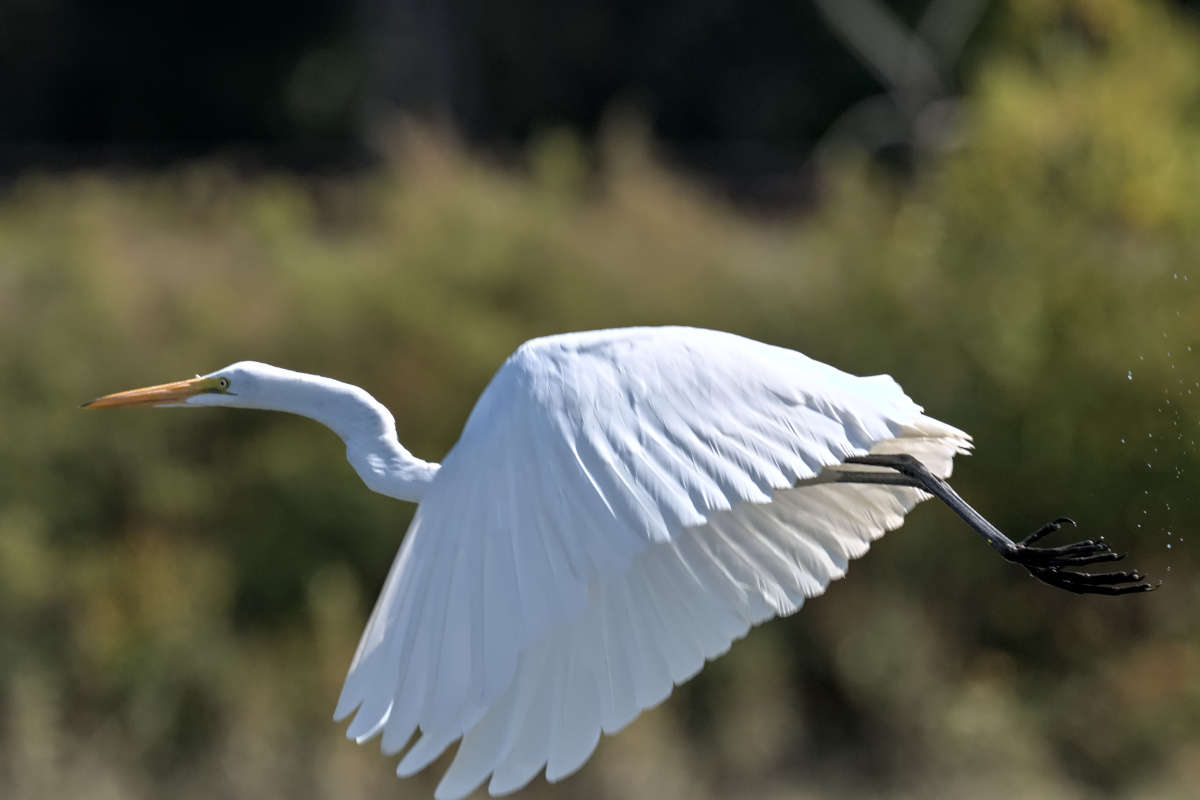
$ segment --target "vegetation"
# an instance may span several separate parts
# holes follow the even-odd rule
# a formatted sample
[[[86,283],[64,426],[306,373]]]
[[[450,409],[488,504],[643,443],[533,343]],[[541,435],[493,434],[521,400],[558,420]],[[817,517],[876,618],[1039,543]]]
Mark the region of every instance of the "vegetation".
[[[213,410],[81,413],[76,404],[100,393],[179,378],[251,357],[364,385],[396,413],[402,439],[421,457],[440,459],[493,371],[521,340],[555,331],[638,324],[687,324],[719,328],[795,348],[859,374],[889,372],[932,414],[974,433],[978,455],[960,460],[954,485],[1002,528],[1018,534],[1066,512],[1087,536],[1106,534],[1165,586],[1146,598],[1079,598],[1041,585],[995,558],[947,510],[924,506],[799,615],[763,627],[600,750],[579,775],[554,788],[537,779],[526,796],[656,797],[1191,797],[1200,776],[1200,590],[1197,583],[1195,481],[1200,412],[1200,31],[1176,13],[1146,0],[1011,0],[971,82],[960,146],[901,181],[851,153],[831,173],[821,206],[797,218],[756,219],[729,208],[659,168],[636,126],[613,124],[596,155],[563,133],[540,141],[521,175],[491,167],[427,131],[398,134],[391,168],[353,181],[236,176],[214,162],[154,175],[25,178],[0,201],[0,782],[2,797],[430,797],[436,773],[398,783],[374,747],[349,744],[328,718],[362,623],[412,510],[363,489],[329,431],[287,416]]]

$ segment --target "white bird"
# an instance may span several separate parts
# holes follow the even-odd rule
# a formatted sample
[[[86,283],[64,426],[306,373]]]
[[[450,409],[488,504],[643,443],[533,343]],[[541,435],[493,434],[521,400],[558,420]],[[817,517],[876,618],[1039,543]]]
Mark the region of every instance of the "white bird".
[[[396,771],[406,777],[426,767],[458,739],[461,746],[436,791],[438,800],[461,798],[489,779],[493,796],[518,790],[543,770],[555,782],[583,766],[603,732],[612,735],[724,652],[754,625],[795,612],[807,598],[818,595],[882,534],[901,525],[907,512],[933,493],[948,504],[997,550],[1044,581],[1077,592],[1122,593],[1149,589],[1137,572],[1086,575],[1062,567],[1121,558],[1102,543],[1084,542],[1052,549],[1031,546],[1068,520],[1059,519],[1015,544],[968,507],[946,484],[954,456],[971,447],[968,434],[926,415],[889,376],[855,377],[793,351],[714,331],[674,327],[626,329],[557,335],[527,342],[505,361],[474,407],[459,440],[439,466],[414,457],[398,441],[392,414],[364,390],[341,382],[246,361],[195,379],[105,396],[84,406],[224,406],[292,412],[324,423],[344,440],[350,462],[371,490],[419,504],[351,663],[334,719],[353,717],[346,735],[361,743],[381,733],[385,755],[408,749]]]

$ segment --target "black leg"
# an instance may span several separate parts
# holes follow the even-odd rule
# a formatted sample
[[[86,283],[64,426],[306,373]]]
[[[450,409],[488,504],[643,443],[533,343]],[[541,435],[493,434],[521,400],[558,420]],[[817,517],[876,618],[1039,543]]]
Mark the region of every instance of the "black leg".
[[[1062,517],[1048,523],[1016,543],[1007,537],[968,504],[943,480],[934,475],[916,458],[907,454],[886,454],[847,458],[845,464],[888,468],[890,472],[843,469],[832,470],[833,479],[839,482],[900,485],[918,488],[939,498],[962,518],[1003,557],[1023,566],[1036,578],[1043,582],[1075,593],[1117,595],[1149,591],[1158,587],[1145,581],[1145,577],[1136,571],[1093,574],[1067,571],[1066,568],[1121,560],[1124,556],[1115,552],[1103,541],[1083,541],[1058,547],[1037,547],[1035,543],[1058,530],[1065,524],[1075,525],[1071,519]]]

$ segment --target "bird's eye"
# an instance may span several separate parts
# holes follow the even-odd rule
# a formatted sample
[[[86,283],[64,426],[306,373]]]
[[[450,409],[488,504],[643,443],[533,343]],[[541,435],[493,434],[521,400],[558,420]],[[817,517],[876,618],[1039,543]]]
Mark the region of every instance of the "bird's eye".
[[[231,383],[229,379],[225,377],[219,377],[217,386],[218,385],[219,389],[223,391],[228,389],[230,387]]]

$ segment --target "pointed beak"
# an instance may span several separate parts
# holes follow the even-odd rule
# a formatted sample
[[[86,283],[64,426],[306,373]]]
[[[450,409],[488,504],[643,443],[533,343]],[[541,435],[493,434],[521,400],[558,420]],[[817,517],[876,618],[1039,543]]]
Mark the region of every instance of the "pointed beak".
[[[217,390],[217,380],[209,378],[198,377],[193,379],[111,394],[83,403],[80,408],[140,407],[184,404],[189,398],[198,394]]]

